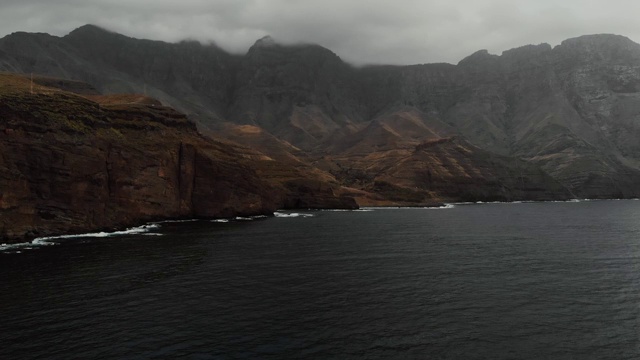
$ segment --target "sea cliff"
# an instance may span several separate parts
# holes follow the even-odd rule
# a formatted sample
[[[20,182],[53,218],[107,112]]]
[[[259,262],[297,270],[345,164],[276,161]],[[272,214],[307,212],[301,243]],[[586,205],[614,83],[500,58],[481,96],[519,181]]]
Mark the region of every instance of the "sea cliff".
[[[354,199],[334,195],[337,185],[313,178],[298,170],[253,150],[209,139],[199,134],[194,123],[183,114],[143,95],[101,95],[89,85],[60,79],[35,78],[33,82],[28,77],[2,73],[0,77],[0,242],[20,241],[35,237],[125,227],[152,220],[171,218],[205,218],[268,214],[279,208],[301,206],[318,208],[329,207],[356,208]]]

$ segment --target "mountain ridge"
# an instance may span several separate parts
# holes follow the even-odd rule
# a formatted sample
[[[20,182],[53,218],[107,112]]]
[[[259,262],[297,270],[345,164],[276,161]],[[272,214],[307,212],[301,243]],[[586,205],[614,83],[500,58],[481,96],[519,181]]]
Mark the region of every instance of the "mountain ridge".
[[[409,185],[396,177],[376,172],[388,157],[383,152],[414,148],[422,143],[454,136],[467,142],[458,146],[471,152],[448,150],[447,154],[466,164],[471,153],[482,153],[471,164],[494,155],[513,159],[493,166],[507,166],[522,161],[551,175],[554,181],[542,180],[541,188],[556,189],[557,181],[567,190],[556,196],[611,198],[640,196],[640,145],[634,140],[640,132],[640,124],[636,119],[640,112],[640,47],[627,38],[616,35],[590,35],[567,40],[552,48],[549,44],[529,45],[504,51],[500,56],[479,51],[455,64],[379,65],[356,67],[344,62],[333,52],[318,45],[306,45],[254,44],[245,55],[232,55],[217,47],[188,42],[174,43],[135,39],[87,26],[61,38],[33,35],[35,44],[20,46],[8,36],[0,40],[0,69],[68,76],[93,84],[102,92],[144,92],[178,109],[197,122],[201,132],[224,138],[233,125],[258,127],[275,139],[291,145],[306,154],[296,158],[320,165],[322,171],[339,171],[346,161],[353,161],[360,178],[371,180],[356,191],[374,190],[377,176],[405,192]],[[263,137],[228,134],[247,147],[276,151]],[[425,176],[416,167],[412,176]],[[400,162],[415,156],[406,152]],[[444,198],[423,186],[435,198]],[[37,41],[47,44],[46,50]],[[493,174],[504,172],[495,168]],[[510,194],[506,199],[518,199]]]

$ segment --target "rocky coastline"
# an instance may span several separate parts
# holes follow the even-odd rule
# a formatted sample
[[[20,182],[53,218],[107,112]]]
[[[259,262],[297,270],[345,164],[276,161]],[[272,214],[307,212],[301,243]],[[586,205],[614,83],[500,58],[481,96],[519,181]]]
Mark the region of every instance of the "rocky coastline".
[[[74,85],[61,79],[52,87],[53,82],[36,81],[35,87],[28,77],[5,73],[0,75],[0,215],[0,243],[21,242],[38,237],[94,231],[120,229],[162,219],[210,218],[272,214],[276,209],[291,207],[334,208],[356,208],[353,198],[335,195],[337,185],[311,178],[297,170],[250,149],[214,141],[199,134],[194,123],[184,115],[150,98],[139,95],[100,96],[84,87],[85,95],[63,90]]]

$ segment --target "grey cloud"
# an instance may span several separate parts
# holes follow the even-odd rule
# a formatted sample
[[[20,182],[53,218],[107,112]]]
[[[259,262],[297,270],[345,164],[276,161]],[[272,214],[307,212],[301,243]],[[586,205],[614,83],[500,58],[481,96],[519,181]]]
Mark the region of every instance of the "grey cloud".
[[[231,52],[242,53],[257,39],[268,34],[284,43],[312,42],[327,47],[346,60],[357,64],[372,63],[407,64],[435,62],[457,62],[480,48],[497,54],[517,46],[547,42],[554,45],[569,37],[597,33],[616,33],[640,40],[640,31],[633,16],[640,10],[640,3],[622,0],[598,1],[593,0],[555,1],[495,0],[485,1],[463,0],[394,0],[329,0],[319,1],[287,0],[115,0],[92,1],[87,0],[3,0],[0,13],[0,36],[16,31],[47,32],[60,36],[88,22],[133,37],[170,41],[189,39],[216,43]]]

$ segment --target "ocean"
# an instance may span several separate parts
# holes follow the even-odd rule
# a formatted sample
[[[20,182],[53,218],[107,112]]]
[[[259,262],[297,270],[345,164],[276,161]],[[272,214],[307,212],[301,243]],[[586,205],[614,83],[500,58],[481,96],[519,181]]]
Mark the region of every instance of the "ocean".
[[[119,233],[37,240],[35,244],[0,247],[0,359],[501,359],[640,359],[640,200],[542,203],[458,204],[436,209],[416,208],[378,208],[355,211],[311,211],[279,212],[276,217],[242,218],[214,221],[163,222]]]

